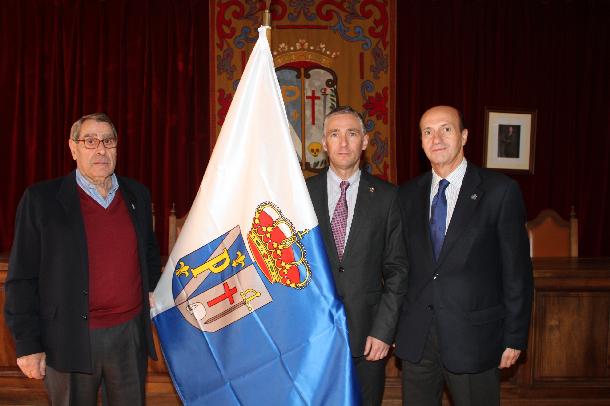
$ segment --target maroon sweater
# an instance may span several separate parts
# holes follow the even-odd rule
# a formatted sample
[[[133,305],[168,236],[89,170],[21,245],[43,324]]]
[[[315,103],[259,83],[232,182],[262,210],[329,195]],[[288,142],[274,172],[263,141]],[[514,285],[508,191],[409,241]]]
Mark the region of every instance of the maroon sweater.
[[[134,317],[141,311],[143,303],[141,277],[137,241],[134,226],[125,203],[119,190],[106,210],[85,193],[82,189],[78,187],[85,228],[88,251],[89,281],[89,328],[107,328],[126,322]]]

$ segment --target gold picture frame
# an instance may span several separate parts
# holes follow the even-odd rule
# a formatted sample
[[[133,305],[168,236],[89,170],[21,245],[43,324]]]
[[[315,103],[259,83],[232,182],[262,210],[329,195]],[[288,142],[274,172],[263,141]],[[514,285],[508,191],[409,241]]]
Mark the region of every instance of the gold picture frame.
[[[537,114],[537,110],[511,109],[502,109],[485,107],[485,138],[483,167],[515,173],[534,173],[535,153],[535,138]]]

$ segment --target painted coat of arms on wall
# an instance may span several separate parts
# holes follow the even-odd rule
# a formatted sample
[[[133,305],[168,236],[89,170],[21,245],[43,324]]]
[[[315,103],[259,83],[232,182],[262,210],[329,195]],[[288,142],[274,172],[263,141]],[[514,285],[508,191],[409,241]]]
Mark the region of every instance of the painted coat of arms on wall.
[[[270,8],[272,18],[271,47],[296,153],[306,175],[319,172],[328,165],[328,159],[322,147],[322,129],[324,116],[337,105],[350,105],[362,114],[370,141],[365,157],[366,169],[383,179],[396,180],[395,147],[395,63],[395,0],[271,0]],[[221,127],[243,69],[257,37],[257,29],[261,24],[266,2],[253,0],[210,0],[210,46],[213,56],[210,75],[211,86],[210,123],[212,148]]]

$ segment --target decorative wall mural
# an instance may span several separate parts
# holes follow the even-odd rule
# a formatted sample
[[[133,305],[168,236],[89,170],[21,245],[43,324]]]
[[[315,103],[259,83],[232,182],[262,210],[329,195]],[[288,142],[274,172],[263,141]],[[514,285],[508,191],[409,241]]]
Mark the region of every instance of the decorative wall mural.
[[[271,46],[296,152],[306,175],[319,172],[327,166],[328,159],[322,147],[322,131],[324,115],[336,106],[349,104],[362,114],[371,141],[365,155],[366,169],[384,179],[396,181],[395,148],[395,71],[395,0],[272,0],[270,4],[271,18]],[[210,18],[210,46],[213,56],[214,70],[210,76],[211,89],[210,117],[212,148],[218,134],[249,55],[257,38],[257,29],[261,24],[266,1],[242,0],[209,0],[212,11]]]

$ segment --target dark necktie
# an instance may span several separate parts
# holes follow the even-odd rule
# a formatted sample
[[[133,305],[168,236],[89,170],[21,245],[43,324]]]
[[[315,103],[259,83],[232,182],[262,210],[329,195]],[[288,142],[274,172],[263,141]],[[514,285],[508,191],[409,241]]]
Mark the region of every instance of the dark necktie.
[[[331,226],[338,254],[339,260],[342,260],[344,249],[346,234],[346,230],[348,214],[348,209],[346,197],[346,191],[349,186],[349,182],[341,180],[340,185],[341,192],[334,211],[331,222]]]
[[[439,183],[438,193],[433,198],[431,207],[430,230],[435,260],[437,260],[443,245],[446,227],[447,207],[447,201],[445,193],[447,187],[449,183],[446,179],[442,179]]]

